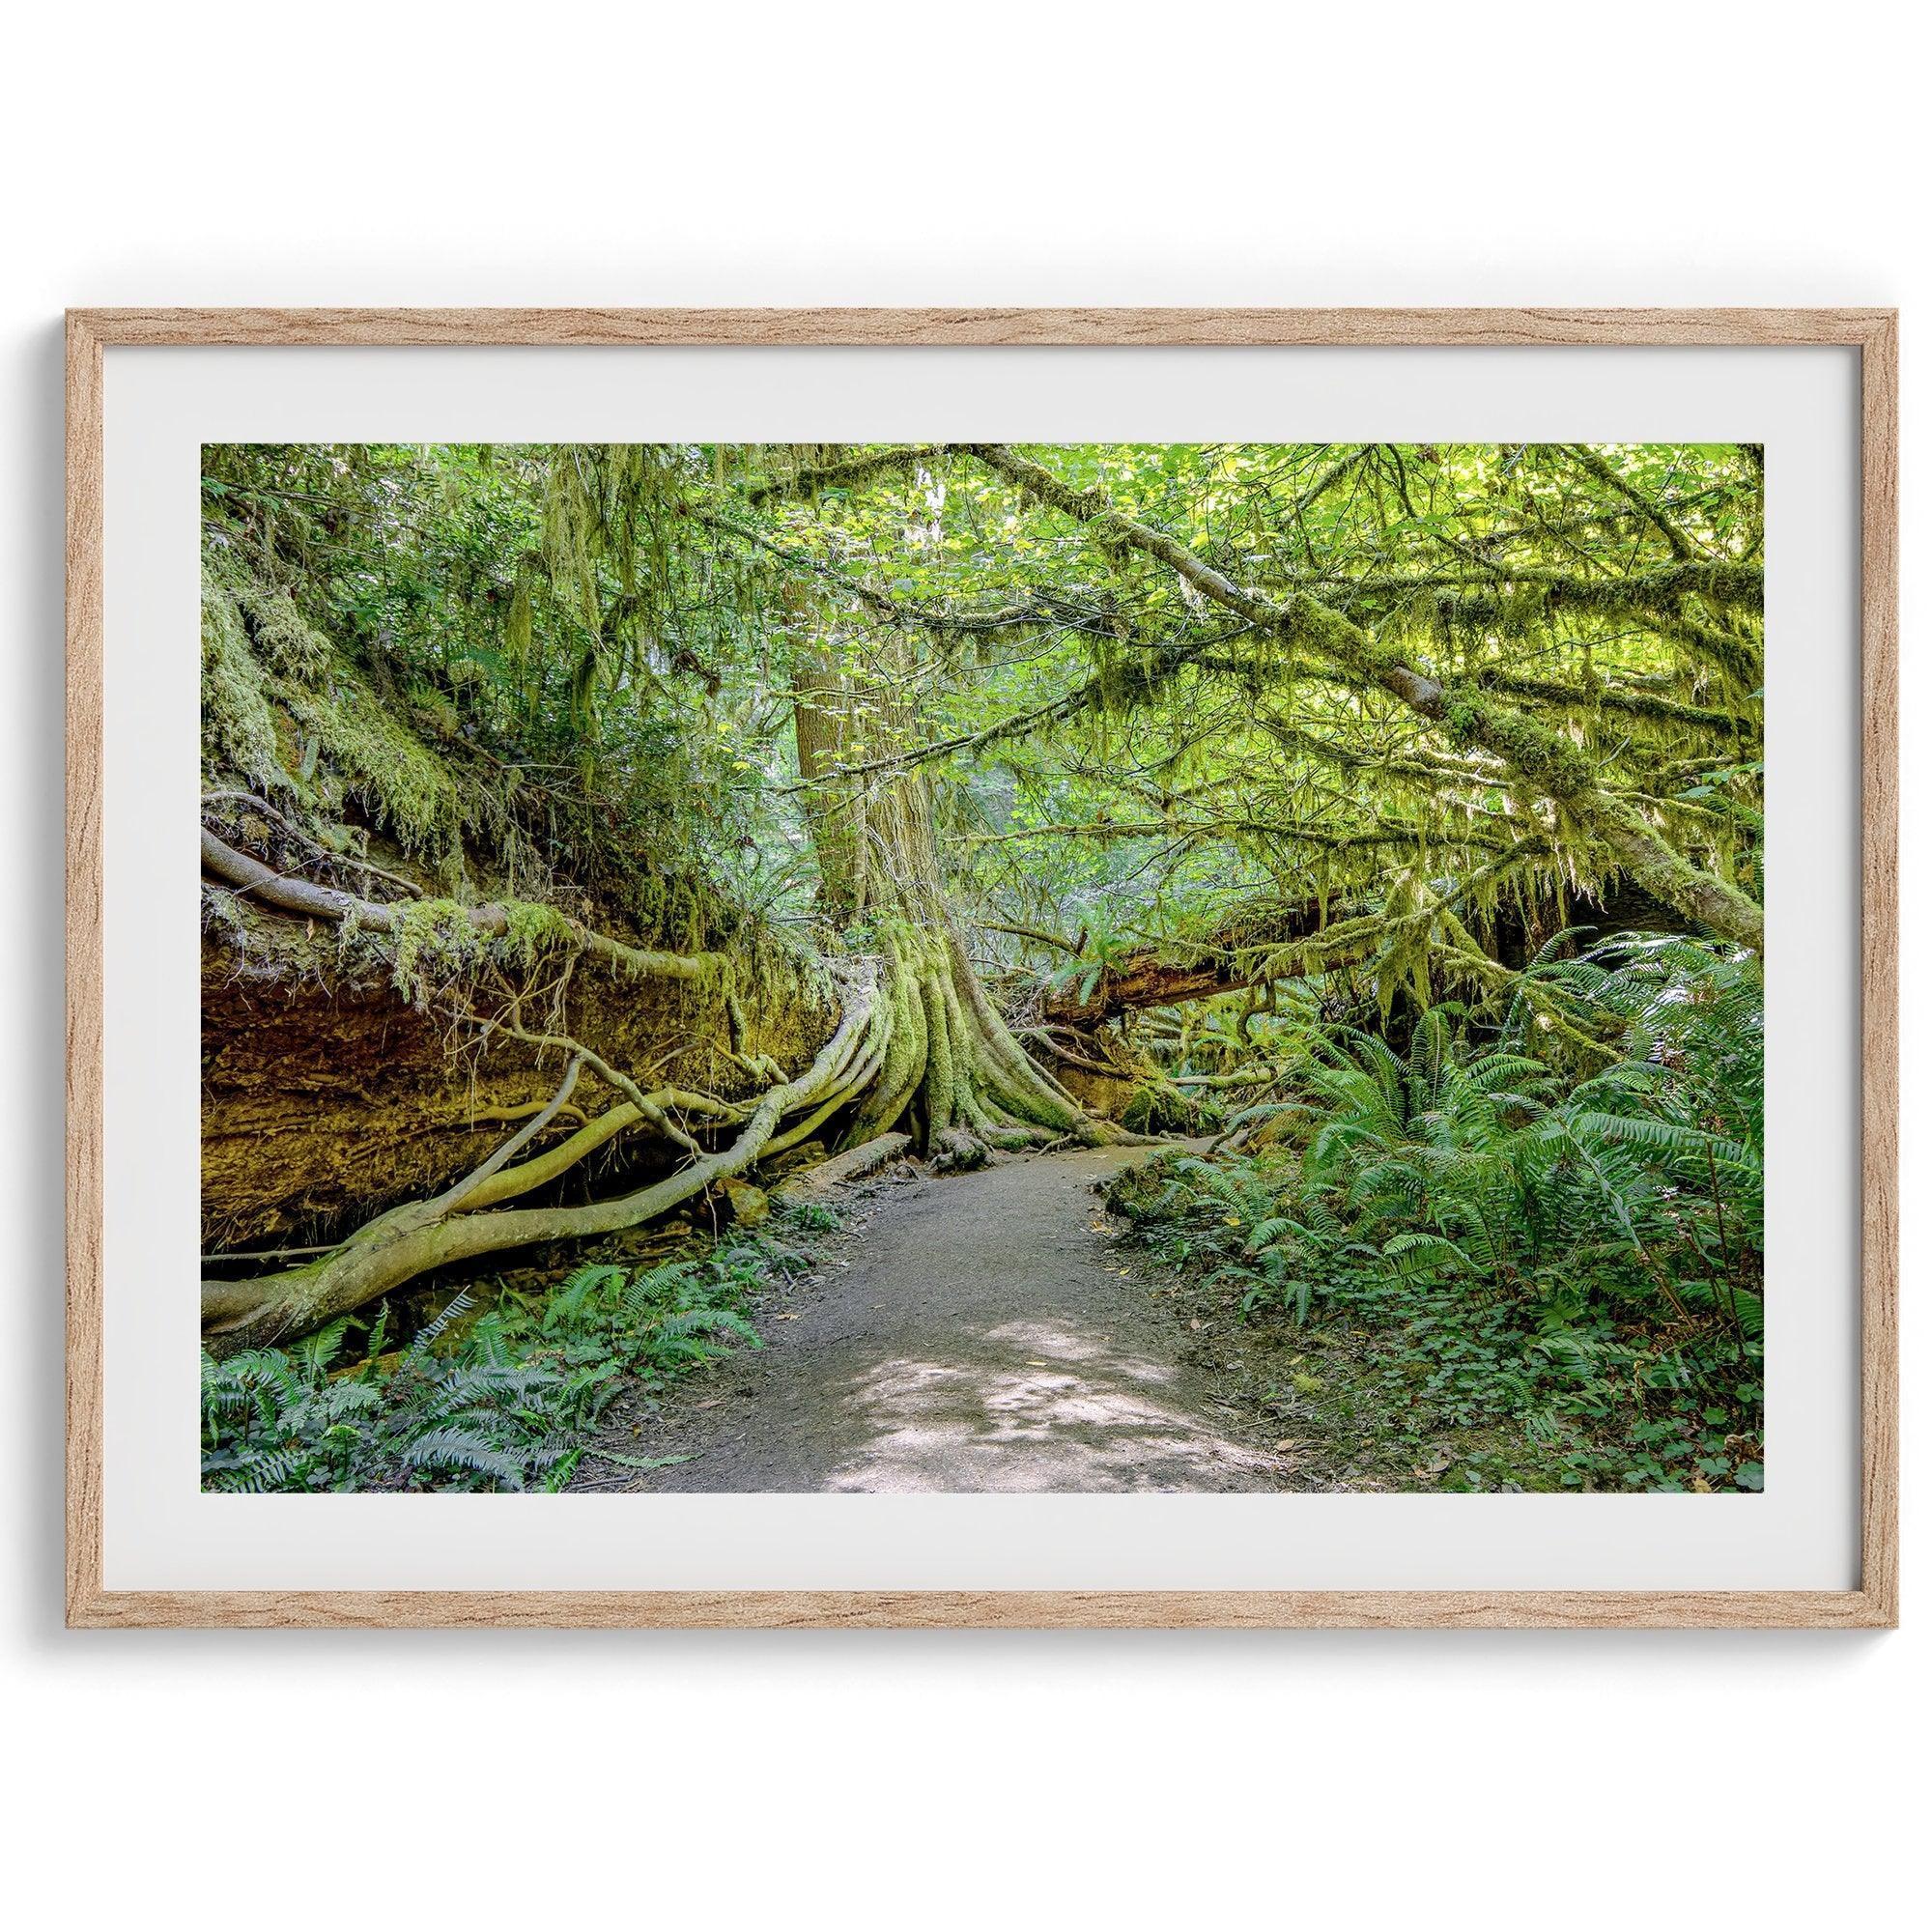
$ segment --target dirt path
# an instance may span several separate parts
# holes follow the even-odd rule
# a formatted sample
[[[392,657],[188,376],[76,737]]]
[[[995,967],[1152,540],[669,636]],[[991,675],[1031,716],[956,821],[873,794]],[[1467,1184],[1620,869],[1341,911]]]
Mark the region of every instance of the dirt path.
[[[1142,1157],[1146,1150],[1101,1150],[1002,1159],[976,1173],[883,1183],[869,1196],[869,1219],[834,1242],[813,1280],[756,1311],[765,1349],[741,1351],[709,1376],[691,1379],[633,1435],[629,1417],[604,1445],[629,1458],[690,1458],[644,1473],[586,1462],[586,1487],[692,1492],[1065,1492],[1270,1490],[1283,1485],[1272,1460],[1228,1435],[1229,1417],[1179,1356],[1179,1338],[1115,1253],[1094,1182]]]

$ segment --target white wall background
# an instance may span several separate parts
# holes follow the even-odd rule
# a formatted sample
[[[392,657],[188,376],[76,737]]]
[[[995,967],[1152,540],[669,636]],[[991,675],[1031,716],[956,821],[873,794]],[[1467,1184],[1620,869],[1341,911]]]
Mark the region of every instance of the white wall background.
[[[1923,1865],[1921,1776],[1932,1652],[1908,1560],[1908,1630],[1900,1634],[876,1635],[66,1634],[59,1628],[59,310],[68,303],[1891,302],[1907,312],[1907,987],[1924,952],[1927,799],[1913,740],[1926,694],[1913,658],[1923,512],[1915,315],[1931,294],[1922,196],[1926,112],[1892,7],[1382,5],[896,4],[682,8],[335,1],[325,7],[37,7],[8,30],[4,339],[0,339],[0,580],[13,925],[0,956],[0,1009],[13,1024],[0,1187],[18,1260],[0,1304],[5,1753],[19,1781],[5,1891],[26,1923],[167,1918],[315,1925],[597,1920],[881,1926],[1296,1923],[1606,1926],[1898,1918]],[[1907,1417],[1908,1552],[1925,1534],[1923,1434]],[[1906,1089],[1932,1079],[1925,1026],[1908,995]],[[1907,1122],[1907,1199],[1923,1196],[1923,1109]],[[1924,1276],[1927,1216],[1907,1217],[1907,1299]]]

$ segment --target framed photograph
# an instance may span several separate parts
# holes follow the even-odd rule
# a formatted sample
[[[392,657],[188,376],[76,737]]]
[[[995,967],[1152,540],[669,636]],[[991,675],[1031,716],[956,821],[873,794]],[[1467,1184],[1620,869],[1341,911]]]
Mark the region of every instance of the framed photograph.
[[[153,311],[69,315],[69,1620],[72,1625],[1886,1626],[1896,1622],[1896,322],[1890,311]]]

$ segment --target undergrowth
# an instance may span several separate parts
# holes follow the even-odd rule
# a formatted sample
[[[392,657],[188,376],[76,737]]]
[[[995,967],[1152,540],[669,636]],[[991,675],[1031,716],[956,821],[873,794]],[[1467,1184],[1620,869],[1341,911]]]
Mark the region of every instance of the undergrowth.
[[[1303,1351],[1264,1399],[1275,1424],[1344,1442],[1386,1476],[1443,1479],[1447,1486],[1668,1491],[1758,1490],[1762,1485],[1762,986],[1755,966],[1686,940],[1625,940],[1581,960],[1541,963],[1500,1036],[1475,1039],[1461,1009],[1441,1005],[1422,1016],[1405,1057],[1378,1037],[1347,1028],[1309,1028],[1301,1063],[1245,1122],[1267,1139],[1222,1155],[1169,1154],[1116,1180],[1109,1196],[1152,1252],[1247,1322],[1285,1325]]]
[[[737,1346],[760,1347],[748,1308],[754,1290],[805,1271],[810,1263],[801,1237],[823,1230],[825,1209],[728,1237],[707,1255],[639,1269],[604,1263],[582,1266],[546,1294],[502,1291],[481,1314],[469,1291],[459,1293],[405,1348],[389,1348],[390,1311],[385,1302],[371,1321],[348,1316],[294,1345],[202,1359],[201,1443],[204,1489],[229,1492],[406,1491],[557,1491],[568,1483],[604,1410],[623,1388],[653,1394]]]

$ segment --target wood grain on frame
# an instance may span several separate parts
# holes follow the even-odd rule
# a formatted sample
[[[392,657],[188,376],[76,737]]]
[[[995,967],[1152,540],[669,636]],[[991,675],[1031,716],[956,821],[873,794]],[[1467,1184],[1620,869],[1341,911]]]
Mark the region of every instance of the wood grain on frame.
[[[1861,1131],[1861,1497],[1862,1588],[1889,1626],[1898,1620],[1898,755],[1897,320],[1889,312],[1870,317],[1870,332],[1861,343],[1861,556],[1862,804],[1861,1029],[1863,1097]]]
[[[1062,309],[986,308],[954,310],[866,308],[752,309],[496,308],[432,309],[233,308],[74,311],[69,324],[108,346],[1728,346],[1868,345],[1896,325],[1893,311],[1866,309]]]
[[[1898,1622],[1897,906],[1897,325],[1894,311],[1879,309],[78,309],[67,317],[67,1620],[73,1627],[1889,1628]],[[1852,346],[1861,352],[1863,808],[1861,1581],[1851,1591],[564,1591],[110,1592],[103,1584],[102,1036],[102,352],[112,346]]]

